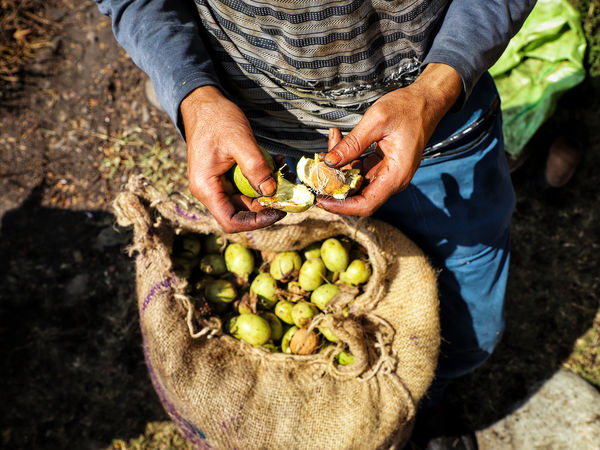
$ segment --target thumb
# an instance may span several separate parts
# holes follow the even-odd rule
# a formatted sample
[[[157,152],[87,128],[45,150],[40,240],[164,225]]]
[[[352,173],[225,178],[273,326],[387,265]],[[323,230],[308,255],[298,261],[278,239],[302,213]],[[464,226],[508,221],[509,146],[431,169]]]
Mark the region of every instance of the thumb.
[[[274,165],[272,158],[265,151],[258,147],[255,141],[252,138],[251,142],[246,142],[238,146],[244,149],[234,153],[233,156],[239,166],[243,174],[247,179],[252,187],[261,195],[269,196],[274,194],[276,190],[276,182],[273,177]]]
[[[331,147],[324,159],[325,163],[332,167],[341,167],[355,160],[373,143],[381,139],[381,133],[377,131],[379,127],[374,123],[365,115],[352,131],[351,131],[332,148]]]
[[[342,135],[339,129],[334,127],[330,128],[329,129],[328,150],[329,151],[333,149],[342,139]]]

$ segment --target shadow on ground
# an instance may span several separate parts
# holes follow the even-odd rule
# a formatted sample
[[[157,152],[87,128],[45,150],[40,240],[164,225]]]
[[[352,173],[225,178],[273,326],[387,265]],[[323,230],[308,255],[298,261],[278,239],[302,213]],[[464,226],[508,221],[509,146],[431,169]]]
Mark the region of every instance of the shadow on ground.
[[[512,175],[518,201],[513,220],[511,265],[506,304],[506,331],[496,351],[484,366],[455,384],[450,391],[450,400],[472,427],[479,429],[505,416],[516,403],[525,399],[535,383],[547,379],[558,370],[572,353],[578,339],[592,327],[600,306],[600,213],[597,208],[600,195],[600,115],[588,113],[598,110],[599,79],[592,79],[571,92],[560,103],[556,113],[530,143],[532,157]],[[579,139],[584,149],[583,158],[571,182],[561,189],[542,191],[538,185],[540,169],[544,164],[547,148],[554,137],[560,133]],[[598,386],[598,361],[589,361],[589,367],[578,368],[579,373],[594,373],[590,380]]]
[[[38,186],[19,208],[7,212],[2,219],[0,234],[0,338],[0,375],[2,379],[1,446],[5,448],[105,448],[117,436],[134,436],[143,432],[146,422],[166,418],[150,384],[143,358],[135,298],[135,281],[132,261],[123,250],[130,237],[128,233],[118,233],[113,229],[114,217],[106,212],[50,209],[39,205],[42,186]]]

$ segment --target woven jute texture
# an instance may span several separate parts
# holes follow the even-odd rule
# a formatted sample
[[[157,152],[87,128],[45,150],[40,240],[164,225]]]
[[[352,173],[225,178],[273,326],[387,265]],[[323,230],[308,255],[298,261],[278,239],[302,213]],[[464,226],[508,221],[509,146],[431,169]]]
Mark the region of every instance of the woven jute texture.
[[[130,249],[136,254],[138,304],[147,365],[156,391],[170,416],[189,441],[198,448],[233,449],[363,449],[400,448],[405,445],[413,426],[416,407],[432,380],[437,361],[440,337],[436,277],[421,250],[398,230],[382,222],[334,215],[314,208],[304,213],[292,214],[268,228],[239,234],[224,234],[212,216],[181,196],[161,194],[142,178],[133,178],[113,204],[120,226],[134,226],[134,241]],[[302,249],[309,244],[332,236],[346,235],[367,249],[373,272],[361,295],[351,304],[350,315],[346,318],[340,313],[327,318],[327,325],[349,348],[356,361],[348,366],[335,365],[332,354],[300,356],[269,352],[261,348],[255,348],[224,333],[218,317],[201,317],[195,312],[192,301],[185,293],[186,282],[173,274],[169,251],[175,235],[182,232],[214,233],[257,250],[281,251]]]

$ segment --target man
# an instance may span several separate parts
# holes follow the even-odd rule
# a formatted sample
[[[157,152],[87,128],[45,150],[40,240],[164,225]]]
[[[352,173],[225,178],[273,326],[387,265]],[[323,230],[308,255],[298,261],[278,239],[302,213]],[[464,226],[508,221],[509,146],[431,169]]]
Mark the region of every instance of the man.
[[[293,157],[329,149],[325,162],[338,168],[362,156],[367,183],[360,193],[343,201],[319,197],[317,206],[338,214],[378,217],[393,224],[417,242],[440,271],[439,280],[443,342],[436,379],[422,408],[430,410],[441,403],[447,383],[479,366],[488,357],[499,340],[503,327],[503,301],[508,267],[510,219],[515,199],[502,147],[501,124],[497,94],[492,79],[486,72],[521,26],[535,2],[511,0],[476,2],[469,0],[321,0],[269,0],[212,0],[182,1],[96,0],[102,12],[112,17],[114,34],[136,63],[151,77],[161,103],[187,141],[189,188],[228,233],[266,227],[281,219],[285,213],[260,207],[254,200],[234,193],[224,176],[236,162],[257,192],[270,196],[277,186],[257,143],[273,153]]]

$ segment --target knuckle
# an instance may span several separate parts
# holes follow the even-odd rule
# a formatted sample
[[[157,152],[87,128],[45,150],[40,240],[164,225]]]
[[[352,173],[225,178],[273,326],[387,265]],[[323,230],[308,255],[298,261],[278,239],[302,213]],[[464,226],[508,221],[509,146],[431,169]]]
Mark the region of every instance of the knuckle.
[[[343,153],[351,153],[351,154],[355,153],[360,152],[361,148],[361,146],[360,139],[355,135],[351,133],[346,136],[345,141],[346,147],[346,151]]]
[[[409,186],[409,182],[407,181],[403,181],[397,186],[396,191],[396,192],[400,192],[404,190]]]
[[[195,177],[188,176],[189,186],[190,192],[196,197],[198,197],[200,192],[200,189],[197,182],[194,178]]]
[[[406,189],[409,185],[412,179],[412,173],[406,171],[399,174],[395,177],[395,182],[392,186],[392,193],[400,192]]]
[[[269,167],[266,162],[258,158],[250,158],[243,162],[246,177],[253,177],[264,178],[268,176],[271,172]],[[241,171],[244,172],[244,170]]]
[[[371,206],[370,206],[366,208],[361,212],[361,214],[362,216],[367,217],[372,216],[375,212],[376,210],[377,209]]]
[[[199,178],[195,177],[189,177],[189,188],[191,193],[196,197],[200,199],[202,199],[203,196],[205,191],[205,184],[203,180]]]
[[[227,233],[234,233],[237,231],[234,226],[233,226],[228,223],[220,223],[222,229]]]
[[[219,217],[215,217],[215,218],[223,230],[227,233],[234,233],[238,231],[235,225],[230,219],[231,218]]]
[[[387,112],[385,108],[381,107],[379,106],[381,105],[373,105],[375,106],[370,109],[369,110],[369,120],[375,123],[382,123],[386,121],[387,119]]]

